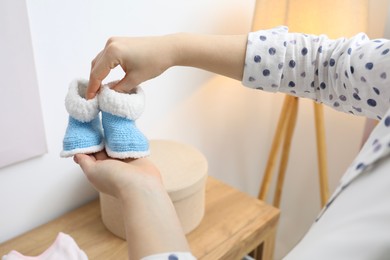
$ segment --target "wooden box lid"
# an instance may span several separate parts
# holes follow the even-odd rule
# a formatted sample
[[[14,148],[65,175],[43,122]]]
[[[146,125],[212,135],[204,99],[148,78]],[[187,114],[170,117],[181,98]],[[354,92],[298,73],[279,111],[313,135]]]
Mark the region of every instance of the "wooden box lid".
[[[197,150],[191,146],[173,141],[161,140],[153,140],[150,142],[151,152],[150,159],[160,171],[164,185],[172,201],[177,201],[183,199],[200,190],[204,186],[204,182],[207,176],[208,166],[207,161],[203,155]]]
[[[186,234],[190,232],[199,225],[204,215],[205,205],[205,188],[208,166],[207,161],[203,155],[196,149],[188,145],[172,141],[162,140],[152,140],[150,143],[151,154],[150,159],[160,171],[164,185],[172,201],[179,219]],[[113,233],[119,237],[125,239],[125,233],[122,213],[119,201],[115,198],[100,192],[100,198],[102,218],[104,225]]]

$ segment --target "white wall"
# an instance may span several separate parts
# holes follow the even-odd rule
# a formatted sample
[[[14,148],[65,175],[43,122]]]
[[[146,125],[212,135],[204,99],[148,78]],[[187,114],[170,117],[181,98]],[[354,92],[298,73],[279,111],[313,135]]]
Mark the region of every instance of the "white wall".
[[[368,0],[369,4],[369,6],[368,35],[372,38],[383,38],[385,29],[389,30],[390,28],[390,27],[386,18],[389,13],[389,7],[390,1],[388,0]]]
[[[37,0],[27,2],[34,53],[49,153],[44,156],[11,166],[0,170],[0,242],[4,241],[46,222],[96,197],[96,193],[87,182],[77,166],[69,159],[60,159],[58,155],[67,122],[67,115],[63,102],[69,82],[76,77],[88,77],[90,62],[102,47],[109,36],[118,35],[136,36],[163,34],[180,31],[207,33],[247,33],[250,29],[254,0],[205,0],[189,1],[171,0],[127,1],[123,0],[107,1],[81,1],[75,0],[61,1]],[[137,123],[149,138],[163,138],[176,140],[193,145],[205,154],[209,162],[210,174],[256,197],[264,169],[283,96],[260,92],[242,87],[239,82],[191,68],[172,68],[162,76],[144,83],[147,101],[147,109]],[[277,243],[277,259],[284,255],[301,237],[311,224],[319,209],[319,199],[312,105],[310,101],[302,100],[287,176]],[[364,120],[326,109],[326,118],[330,182],[331,189],[335,188],[339,178],[358,150]],[[109,79],[116,79],[123,74],[116,69]]]
[[[47,153],[43,121],[34,61],[26,5],[24,1],[8,1],[1,4],[0,13],[0,36],[8,41],[2,41],[0,52],[0,70],[2,82],[0,101],[0,120],[1,124],[0,147],[0,168],[15,163]],[[14,14],[19,12],[19,16]]]

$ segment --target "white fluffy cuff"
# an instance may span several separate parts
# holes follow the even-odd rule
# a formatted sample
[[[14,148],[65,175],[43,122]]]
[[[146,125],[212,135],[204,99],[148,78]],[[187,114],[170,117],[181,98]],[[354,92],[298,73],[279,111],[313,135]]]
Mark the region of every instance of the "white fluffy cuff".
[[[124,117],[131,120],[135,120],[139,118],[143,111],[145,106],[145,99],[143,90],[138,86],[136,90],[136,93],[130,94],[116,92],[116,91],[111,89],[106,85],[104,85],[101,90],[100,94],[98,96],[100,109],[103,111],[117,116]]]
[[[65,99],[65,106],[70,116],[82,122],[88,122],[95,118],[99,112],[98,99],[97,97],[89,100],[85,98],[86,91],[88,84],[88,80],[78,79],[71,82],[68,92]]]

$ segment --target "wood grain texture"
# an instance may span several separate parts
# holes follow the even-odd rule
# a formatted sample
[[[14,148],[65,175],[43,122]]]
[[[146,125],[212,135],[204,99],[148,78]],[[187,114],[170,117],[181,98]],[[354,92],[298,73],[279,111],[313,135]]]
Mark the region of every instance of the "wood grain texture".
[[[199,227],[187,235],[192,252],[199,259],[239,259],[261,245],[263,258],[258,258],[267,260],[272,259],[274,238],[279,215],[279,210],[245,194],[209,176],[207,183],[206,192],[206,213]],[[45,250],[54,242],[59,231],[71,235],[75,240],[81,249],[83,249],[91,260],[108,259],[127,259],[127,247],[125,241],[115,236],[105,228],[101,220],[100,206],[99,201],[95,200],[55,220],[0,245],[0,256],[5,254],[12,250],[16,250],[25,255],[33,256],[41,254]]]

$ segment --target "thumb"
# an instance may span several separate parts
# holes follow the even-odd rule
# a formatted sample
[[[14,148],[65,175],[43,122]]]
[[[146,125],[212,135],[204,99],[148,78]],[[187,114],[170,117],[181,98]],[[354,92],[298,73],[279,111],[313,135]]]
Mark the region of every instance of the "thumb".
[[[119,81],[112,89],[118,92],[123,93],[130,93],[132,89],[134,89],[139,83],[138,81],[134,79],[134,76],[130,76],[130,73],[127,73],[124,78]]]
[[[91,156],[84,154],[76,154],[74,157],[74,161],[78,164],[86,175],[88,175],[92,170],[95,164],[96,159],[95,161]]]

